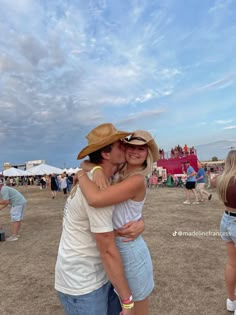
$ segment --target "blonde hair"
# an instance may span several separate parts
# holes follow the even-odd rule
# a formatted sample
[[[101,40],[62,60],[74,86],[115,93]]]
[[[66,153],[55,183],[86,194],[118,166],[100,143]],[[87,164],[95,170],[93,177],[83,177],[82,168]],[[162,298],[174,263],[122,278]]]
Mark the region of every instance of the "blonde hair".
[[[144,177],[150,173],[151,173],[153,166],[153,158],[152,153],[149,147],[147,147],[147,157],[143,165],[143,166],[136,170],[129,173],[127,173],[125,172],[127,168],[127,162],[124,166],[119,172],[119,174],[118,178],[115,178],[113,182],[118,182],[122,181],[127,178],[134,175],[139,174],[143,175]]]
[[[216,188],[220,199],[224,202],[227,202],[227,197],[226,199],[227,191],[228,187],[231,180],[233,180],[233,184],[234,183],[236,182],[236,150],[231,150],[228,154],[225,163],[225,165],[223,173],[219,176],[218,175]]]

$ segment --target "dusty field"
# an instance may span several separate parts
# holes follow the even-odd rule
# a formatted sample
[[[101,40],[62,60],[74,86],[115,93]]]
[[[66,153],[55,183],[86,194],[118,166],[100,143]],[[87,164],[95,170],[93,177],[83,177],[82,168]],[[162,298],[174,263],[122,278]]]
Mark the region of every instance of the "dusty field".
[[[226,260],[226,255],[224,245],[219,236],[187,236],[173,235],[174,231],[192,232],[196,231],[207,232],[217,232],[222,212],[222,207],[214,191],[212,201],[206,201],[199,205],[183,205],[182,203],[185,199],[184,190],[180,188],[156,188],[148,191],[148,196],[145,206],[144,215],[146,228],[144,234],[152,255],[155,275],[156,287],[150,298],[150,315],[225,315],[230,314],[225,309],[225,301],[226,295],[224,283],[224,268]],[[52,200],[49,191],[42,191],[37,187],[19,188],[28,200],[28,204],[19,240],[15,242],[0,242],[0,315],[62,315],[63,312],[54,292],[54,269],[61,230],[62,213],[65,200],[60,193],[56,199]],[[0,214],[0,223],[9,234],[11,230],[9,214],[9,209],[4,209]]]

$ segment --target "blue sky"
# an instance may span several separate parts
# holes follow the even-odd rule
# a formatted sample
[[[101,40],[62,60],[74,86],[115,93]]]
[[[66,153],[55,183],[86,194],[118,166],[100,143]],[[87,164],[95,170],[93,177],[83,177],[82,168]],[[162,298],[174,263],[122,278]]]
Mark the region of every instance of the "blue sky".
[[[236,141],[236,17],[236,0],[129,0],[81,0],[73,1],[1,0],[0,23],[0,142],[1,146],[0,169],[3,162],[20,163],[35,159],[45,159],[50,165],[74,167],[78,165],[77,154],[86,144],[85,137],[89,130],[101,123],[112,122],[120,129],[125,130],[145,129],[151,132],[159,145],[167,151],[173,146],[179,144],[199,145],[221,140]]]

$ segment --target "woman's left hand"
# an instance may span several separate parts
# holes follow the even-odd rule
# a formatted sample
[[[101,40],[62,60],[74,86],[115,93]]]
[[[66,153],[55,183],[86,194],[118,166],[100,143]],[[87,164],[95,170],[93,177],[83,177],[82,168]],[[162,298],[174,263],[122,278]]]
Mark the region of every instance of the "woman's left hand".
[[[108,187],[109,185],[108,179],[107,178],[104,173],[103,169],[97,169],[93,174],[93,180],[99,189],[104,189]]]

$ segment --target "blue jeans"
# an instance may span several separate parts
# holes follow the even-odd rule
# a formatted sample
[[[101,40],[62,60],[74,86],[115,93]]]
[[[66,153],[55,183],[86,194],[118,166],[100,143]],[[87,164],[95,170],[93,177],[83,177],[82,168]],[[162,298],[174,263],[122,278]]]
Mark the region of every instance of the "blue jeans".
[[[223,240],[228,242],[233,241],[236,246],[236,217],[228,215],[229,214],[224,213],[222,217],[220,227],[221,237]]]
[[[128,282],[129,287],[132,293],[133,299],[135,301],[140,301],[145,299],[149,296],[152,291],[154,287],[153,271],[152,262],[149,250],[143,238],[140,236],[133,241],[127,242],[122,242],[122,238],[118,237],[116,239],[116,244],[121,256],[124,268],[126,278]]]
[[[121,308],[118,296],[114,291],[114,289],[110,282],[108,282],[100,288],[90,293],[76,296],[65,294],[61,292],[57,292],[59,300],[63,306],[66,315],[117,315],[121,312]]]

